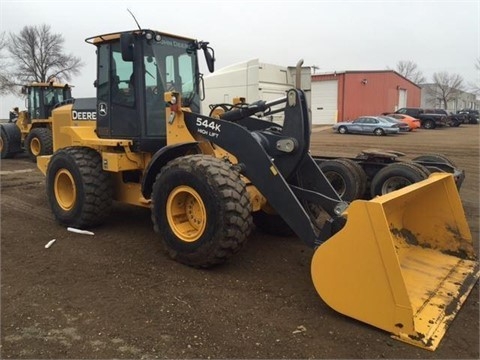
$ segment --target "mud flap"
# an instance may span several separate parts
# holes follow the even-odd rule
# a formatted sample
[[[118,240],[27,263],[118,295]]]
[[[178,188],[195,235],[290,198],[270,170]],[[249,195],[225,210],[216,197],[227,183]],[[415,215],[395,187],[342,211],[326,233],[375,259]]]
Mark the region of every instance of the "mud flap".
[[[315,252],[312,262],[312,277],[316,290],[324,301],[336,311],[392,333],[393,337],[426,349],[435,350],[463,303],[479,277],[479,267],[474,252],[471,235],[457,189],[452,174],[434,173],[427,179],[369,201],[358,200],[351,203],[346,213],[347,222],[344,228],[319,247]]]

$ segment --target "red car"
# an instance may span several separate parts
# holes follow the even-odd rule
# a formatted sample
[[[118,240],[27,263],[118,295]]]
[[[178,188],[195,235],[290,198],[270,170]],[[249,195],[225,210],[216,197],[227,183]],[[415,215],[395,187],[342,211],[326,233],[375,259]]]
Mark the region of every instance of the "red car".
[[[403,122],[408,124],[410,128],[410,131],[421,127],[421,124],[419,120],[415,118],[408,115],[402,114],[398,114],[392,113],[390,114],[385,115],[391,117],[392,117]]]

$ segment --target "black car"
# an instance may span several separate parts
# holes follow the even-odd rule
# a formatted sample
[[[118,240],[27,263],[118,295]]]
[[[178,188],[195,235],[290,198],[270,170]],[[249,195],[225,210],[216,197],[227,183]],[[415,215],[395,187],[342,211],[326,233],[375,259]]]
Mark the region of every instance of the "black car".
[[[463,109],[458,111],[457,110],[457,114],[462,114],[467,118],[466,123],[473,124],[478,124],[479,122],[479,110],[469,109]]]
[[[452,127],[457,127],[461,125],[459,124],[466,123],[466,116],[463,114],[455,114],[447,110],[443,109],[425,109],[425,112],[430,113],[445,115],[447,117],[447,121],[448,125]]]
[[[441,127],[449,125],[448,122],[448,118],[446,115],[434,113],[430,113],[426,112],[423,108],[400,108],[394,113],[408,115],[420,120],[421,127],[427,129],[433,129],[437,127]]]

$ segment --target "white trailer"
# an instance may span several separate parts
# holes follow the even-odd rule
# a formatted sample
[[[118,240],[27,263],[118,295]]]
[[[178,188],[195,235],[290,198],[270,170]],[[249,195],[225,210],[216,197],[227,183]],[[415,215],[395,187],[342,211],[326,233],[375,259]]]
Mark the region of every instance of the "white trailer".
[[[258,100],[271,101],[283,97],[287,90],[295,86],[295,82],[296,70],[295,66],[290,67],[261,63],[258,58],[243,62],[231,65],[218,70],[214,73],[204,77],[205,87],[205,99],[202,103],[202,110],[205,115],[208,115],[210,111],[209,105],[222,103],[231,104],[233,99],[237,97],[243,97],[248,104]],[[311,73],[310,67],[302,67],[301,82],[302,88],[305,92],[307,96],[307,102],[310,107]],[[271,120],[277,122],[282,122],[282,114],[274,115]]]

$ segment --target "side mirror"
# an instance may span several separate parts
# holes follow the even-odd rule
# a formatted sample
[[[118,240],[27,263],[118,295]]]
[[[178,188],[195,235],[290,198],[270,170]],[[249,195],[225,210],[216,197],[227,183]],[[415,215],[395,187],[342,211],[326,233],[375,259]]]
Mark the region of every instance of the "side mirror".
[[[214,52],[213,48],[212,48],[208,46],[208,42],[200,42],[200,48],[203,50],[207,65],[209,72],[214,72],[214,65],[215,59]]]
[[[123,33],[120,38],[121,50],[122,54],[122,58],[124,61],[128,61],[130,62],[134,60],[134,44],[133,42],[134,38],[133,34],[129,33]]]

